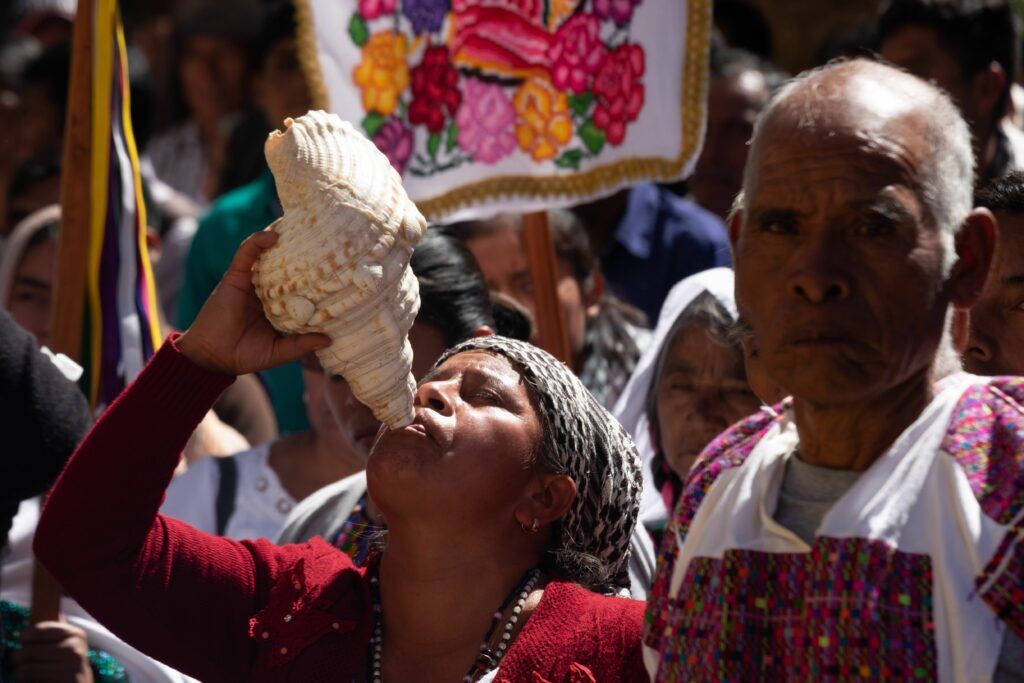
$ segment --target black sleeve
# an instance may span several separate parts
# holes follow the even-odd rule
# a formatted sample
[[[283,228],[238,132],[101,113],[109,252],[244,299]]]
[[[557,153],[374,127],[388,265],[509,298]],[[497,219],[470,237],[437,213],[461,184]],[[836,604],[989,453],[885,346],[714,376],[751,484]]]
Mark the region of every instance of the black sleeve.
[[[5,310],[0,309],[0,413],[3,417],[6,447],[0,448],[0,548],[4,543],[9,527],[20,501],[45,492],[53,483],[80,440],[84,437],[90,423],[88,403],[76,384],[67,379],[39,348],[33,335],[18,325]]]

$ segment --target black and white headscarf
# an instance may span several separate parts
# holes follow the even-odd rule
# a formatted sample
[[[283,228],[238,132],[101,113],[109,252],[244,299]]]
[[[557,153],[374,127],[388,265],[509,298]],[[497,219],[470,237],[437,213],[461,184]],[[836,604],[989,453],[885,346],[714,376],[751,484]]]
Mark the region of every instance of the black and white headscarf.
[[[542,448],[538,455],[538,465],[547,471],[570,476],[577,486],[577,498],[561,521],[560,534],[550,551],[554,567],[568,579],[596,592],[612,593],[629,588],[628,568],[631,536],[637,520],[641,491],[640,464],[635,445],[623,428],[593,397],[569,368],[544,351],[528,343],[499,336],[472,338],[447,351],[438,361],[439,365],[456,353],[478,350],[499,354],[509,360],[531,389],[539,409],[542,427]]]

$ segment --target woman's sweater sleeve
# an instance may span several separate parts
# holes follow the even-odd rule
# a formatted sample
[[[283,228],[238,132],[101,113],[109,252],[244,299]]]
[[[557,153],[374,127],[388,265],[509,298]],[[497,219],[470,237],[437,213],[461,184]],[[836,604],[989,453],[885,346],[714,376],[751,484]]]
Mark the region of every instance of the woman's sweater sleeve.
[[[171,339],[155,356],[136,380],[108,409],[81,444],[57,482],[46,505],[35,536],[35,553],[68,593],[101,622],[136,648],[207,683],[245,680],[256,656],[256,643],[247,637],[250,619],[264,603],[279,573],[293,564],[299,548],[278,548],[265,541],[237,542],[204,534],[183,523],[157,514],[163,497],[188,436],[232,378],[205,371],[180,354]]]

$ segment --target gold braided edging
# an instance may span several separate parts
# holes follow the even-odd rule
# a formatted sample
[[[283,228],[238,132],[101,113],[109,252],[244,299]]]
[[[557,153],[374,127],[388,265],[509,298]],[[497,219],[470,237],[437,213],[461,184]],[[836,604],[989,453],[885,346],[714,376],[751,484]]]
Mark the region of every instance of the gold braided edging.
[[[503,175],[460,186],[437,196],[417,201],[417,206],[427,219],[438,220],[463,208],[490,200],[522,198],[543,199],[585,198],[597,195],[603,190],[646,180],[660,181],[678,177],[686,164],[696,153],[701,142],[705,117],[711,19],[711,0],[687,0],[686,33],[680,107],[681,121],[680,152],[674,160],[661,157],[636,157],[624,159],[580,173],[541,175]],[[318,59],[310,0],[294,0],[297,18],[300,61],[309,83],[315,106],[328,110],[329,98]]]
[[[317,42],[314,26],[312,8],[310,4],[311,0],[293,0],[296,18],[298,56],[312,99],[313,109],[329,110],[329,99],[319,60]],[[271,122],[278,126],[280,122]]]

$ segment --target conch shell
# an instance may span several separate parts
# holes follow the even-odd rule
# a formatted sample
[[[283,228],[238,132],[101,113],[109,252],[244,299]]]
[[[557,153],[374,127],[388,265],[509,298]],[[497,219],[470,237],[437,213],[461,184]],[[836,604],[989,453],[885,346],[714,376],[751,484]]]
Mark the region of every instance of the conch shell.
[[[389,428],[399,428],[412,422],[415,383],[411,374],[412,352],[407,335],[420,306],[418,283],[409,266],[412,249],[426,231],[427,222],[405,192],[400,177],[383,154],[367,138],[338,116],[316,110],[294,120],[285,120],[285,132],[272,131],[264,147],[284,211],[283,217],[267,228],[281,235],[276,244],[262,254],[254,268],[254,288],[273,327],[285,333],[322,332],[332,338],[331,346],[316,353],[326,371],[344,376],[355,394]]]

